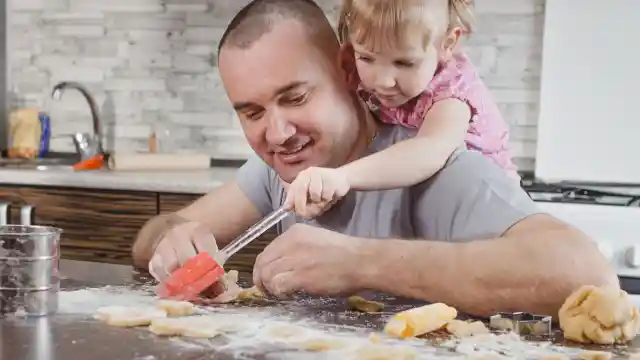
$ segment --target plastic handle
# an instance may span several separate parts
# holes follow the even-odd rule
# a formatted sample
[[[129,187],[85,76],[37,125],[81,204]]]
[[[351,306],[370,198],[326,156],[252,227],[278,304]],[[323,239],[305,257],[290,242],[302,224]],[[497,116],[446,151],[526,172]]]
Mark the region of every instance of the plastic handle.
[[[251,227],[240,236],[234,240],[221,250],[224,259],[217,259],[217,261],[223,260],[221,264],[225,262],[227,258],[229,258],[247,245],[286,217],[290,213],[282,207],[268,215],[262,220]]]

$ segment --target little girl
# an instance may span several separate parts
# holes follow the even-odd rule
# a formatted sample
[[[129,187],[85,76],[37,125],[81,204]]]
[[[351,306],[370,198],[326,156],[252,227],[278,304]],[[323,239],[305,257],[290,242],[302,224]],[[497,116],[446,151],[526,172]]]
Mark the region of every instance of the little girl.
[[[312,218],[325,211],[349,190],[380,190],[414,185],[429,178],[442,168],[453,151],[464,143],[468,149],[480,152],[502,167],[515,180],[520,180],[510,154],[508,129],[497,107],[469,59],[457,47],[460,38],[473,30],[473,15],[468,0],[343,0],[338,29],[341,41],[352,49],[360,83],[358,94],[370,109],[378,113],[380,122],[418,129],[416,136],[336,169],[310,168],[300,173],[288,188],[285,204],[305,218]],[[314,194],[309,183],[320,184],[321,194]]]

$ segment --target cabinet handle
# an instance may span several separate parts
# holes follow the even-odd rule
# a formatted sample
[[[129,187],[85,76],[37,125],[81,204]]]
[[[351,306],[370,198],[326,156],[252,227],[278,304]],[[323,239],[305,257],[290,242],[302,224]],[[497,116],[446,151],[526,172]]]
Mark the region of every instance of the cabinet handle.
[[[20,213],[20,217],[21,225],[32,225],[35,221],[33,212],[34,208],[32,205],[23,205],[21,208]]]
[[[10,204],[8,203],[0,203],[0,226],[4,225],[8,225],[10,220],[10,212],[9,214]]]

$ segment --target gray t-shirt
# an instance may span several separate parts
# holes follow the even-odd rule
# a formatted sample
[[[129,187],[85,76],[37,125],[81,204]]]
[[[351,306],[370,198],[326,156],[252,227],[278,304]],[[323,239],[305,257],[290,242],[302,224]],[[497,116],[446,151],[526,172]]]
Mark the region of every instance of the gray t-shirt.
[[[280,234],[296,222],[304,222],[353,236],[376,238],[415,238],[448,241],[462,241],[498,237],[521,219],[541,211],[521,187],[493,162],[479,153],[460,148],[448,161],[445,167],[428,180],[412,187],[379,191],[351,191],[337,204],[323,215],[311,221],[306,221],[291,215],[279,224],[277,229]],[[281,206],[285,197],[284,189],[275,171],[256,156],[251,158],[240,168],[237,179],[240,188],[261,213],[265,215]],[[397,142],[415,135],[415,131],[399,126],[381,125],[377,136],[368,148],[369,153],[382,150]],[[418,157],[407,161],[421,161]]]

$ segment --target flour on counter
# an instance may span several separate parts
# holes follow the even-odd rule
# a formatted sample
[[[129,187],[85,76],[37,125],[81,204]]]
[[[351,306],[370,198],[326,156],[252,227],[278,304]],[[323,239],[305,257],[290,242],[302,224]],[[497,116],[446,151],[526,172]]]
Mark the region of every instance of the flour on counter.
[[[209,349],[228,354],[238,359],[254,359],[259,354],[266,359],[289,359],[294,360],[317,359],[378,360],[387,359],[470,359],[485,355],[492,355],[491,359],[539,359],[545,356],[561,353],[570,356],[576,354],[580,350],[561,347],[547,343],[535,343],[523,341],[515,334],[485,334],[459,339],[446,340],[436,347],[421,339],[404,340],[388,338],[379,333],[379,341],[372,342],[370,336],[374,329],[323,324],[313,319],[301,318],[288,306],[253,307],[237,306],[198,307],[196,312],[223,323],[233,324],[213,339],[200,339],[169,337],[170,344],[183,348],[194,348]],[[158,299],[151,291],[139,290],[123,287],[106,286],[106,287],[59,292],[59,313],[81,315],[90,318],[99,307],[114,305],[135,307],[154,305]],[[142,338],[154,336],[146,327],[123,331],[138,331]]]
[[[58,313],[65,314],[91,315],[99,308],[105,306],[143,306],[154,305],[158,299],[151,291],[139,290],[132,290],[131,288],[118,286],[105,286],[97,288],[89,288],[71,291],[60,291],[58,300],[59,306]]]

